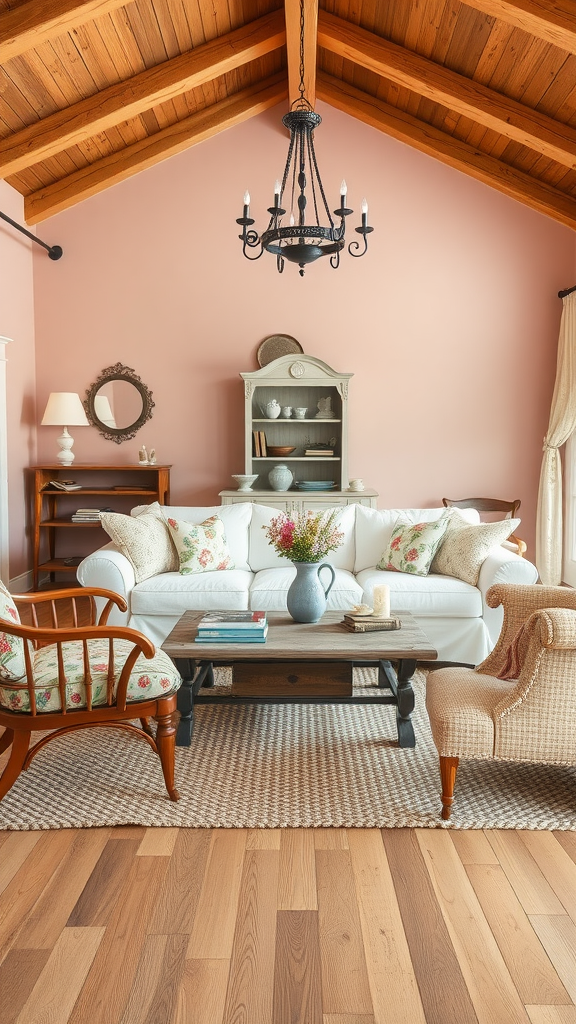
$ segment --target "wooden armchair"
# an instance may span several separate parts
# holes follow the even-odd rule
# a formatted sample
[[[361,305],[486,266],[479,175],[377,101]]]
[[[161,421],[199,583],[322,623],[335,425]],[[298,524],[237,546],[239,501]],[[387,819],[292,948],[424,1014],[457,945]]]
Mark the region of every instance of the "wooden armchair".
[[[439,753],[442,788],[442,819],[449,820],[459,759],[515,761],[576,766],[576,591],[563,587],[528,586],[499,584],[488,589],[487,602],[491,608],[503,604],[504,616],[500,638],[490,655],[475,669],[452,667],[432,671],[428,677],[426,701],[434,742]]]
[[[444,507],[452,507],[464,509],[473,508],[480,513],[488,513],[497,512],[505,514],[501,518],[515,518],[521,503],[520,499],[509,501],[491,498],[470,498],[454,500],[454,499],[442,498]],[[524,555],[527,549],[527,543],[512,533],[505,545],[514,549],[520,556]]]
[[[159,756],[170,800],[180,799],[174,783],[175,731],[173,720],[181,678],[169,657],[137,630],[106,624],[114,603],[122,611],[127,610],[124,599],[110,591],[94,588],[64,589],[12,597],[0,582],[0,726],[5,727],[0,739],[0,753],[11,747],[10,755],[0,779],[0,800],[5,796],[20,774],[47,742],[70,731],[95,726],[115,726],[143,738]],[[32,732],[52,730],[29,749]],[[18,608],[26,609],[31,625],[21,624]],[[98,618],[95,598],[103,598],[106,603]],[[150,717],[158,722],[155,736],[150,724]],[[132,723],[127,719],[140,719],[140,727]],[[60,625],[63,615],[67,625]]]

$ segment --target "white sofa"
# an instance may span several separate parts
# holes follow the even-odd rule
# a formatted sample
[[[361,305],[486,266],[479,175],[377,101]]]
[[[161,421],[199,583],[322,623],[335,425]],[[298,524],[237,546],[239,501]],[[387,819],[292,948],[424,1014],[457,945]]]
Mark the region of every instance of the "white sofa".
[[[447,511],[443,508],[376,510],[353,503],[339,510],[338,524],[344,535],[343,544],[326,558],[335,568],[336,577],[328,599],[328,609],[344,611],[361,602],[371,603],[374,584],[387,583],[391,590],[391,612],[410,611],[436,648],[440,660],[477,665],[493,648],[501,628],[501,609],[488,609],[484,596],[493,583],[536,583],[538,575],[534,564],[502,546],[491,549],[481,568],[477,587],[450,576],[435,574],[424,576],[375,569],[399,516],[413,522],[434,521]],[[136,583],[132,563],[111,542],[85,558],[76,571],[81,585],[107,588],[121,594],[128,603],[128,614],[112,613],[111,622],[131,625],[160,645],[186,610],[246,610],[286,611],[286,593],[296,571],[290,562],[279,556],[268,542],[263,528],[279,510],[254,503],[241,503],[225,506],[203,507],[164,507],[163,514],[198,525],[214,513],[222,519],[235,568],[188,575],[168,571]],[[471,523],[480,521],[476,510],[466,510],[465,517]]]

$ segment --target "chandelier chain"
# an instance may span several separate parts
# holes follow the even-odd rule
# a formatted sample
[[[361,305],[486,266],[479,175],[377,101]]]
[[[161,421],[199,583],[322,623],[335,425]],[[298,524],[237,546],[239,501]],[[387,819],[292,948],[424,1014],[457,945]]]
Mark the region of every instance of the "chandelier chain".
[[[305,86],[304,75],[305,71],[304,64],[304,0],[300,0],[300,66],[299,64],[300,81],[298,89],[300,96],[299,104],[303,106],[306,105],[310,105],[305,96]]]

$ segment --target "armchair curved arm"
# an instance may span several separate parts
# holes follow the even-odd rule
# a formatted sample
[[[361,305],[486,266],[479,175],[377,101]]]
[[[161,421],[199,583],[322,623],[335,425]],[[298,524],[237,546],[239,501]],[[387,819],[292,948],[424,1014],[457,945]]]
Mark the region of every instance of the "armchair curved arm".
[[[13,599],[17,606],[31,607],[33,624],[38,628],[38,618],[35,610],[37,605],[50,604],[51,620],[54,628],[58,628],[59,618],[58,609],[56,602],[65,600],[71,602],[74,629],[78,624],[78,602],[84,599],[89,598],[90,620],[92,624],[96,624],[97,612],[95,598],[103,598],[106,602],[98,619],[98,625],[106,625],[114,604],[124,613],[127,609],[127,603],[123,597],[111,590],[93,587],[82,588],[63,588],[55,590],[13,595]]]
[[[485,598],[486,604],[491,608],[496,608],[502,604],[504,616],[500,636],[493,650],[481,664],[477,666],[477,671],[490,675],[498,676],[504,667],[510,647],[520,629],[533,612],[543,609],[576,609],[576,590],[564,587],[548,587],[540,585],[502,584],[494,584],[487,592]]]

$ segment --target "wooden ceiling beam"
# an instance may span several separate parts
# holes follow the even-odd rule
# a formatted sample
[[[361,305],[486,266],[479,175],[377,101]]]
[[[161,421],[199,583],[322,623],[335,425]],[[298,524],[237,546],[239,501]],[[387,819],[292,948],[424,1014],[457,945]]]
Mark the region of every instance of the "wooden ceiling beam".
[[[371,126],[480,181],[571,228],[576,230],[576,201],[552,187],[488,155],[424,122],[320,71],[317,77],[317,90],[319,98]]]
[[[79,26],[127,5],[131,0],[63,0],[28,0],[18,7],[0,14],[0,65],[21,54],[46,42],[51,38],[66,33]]]
[[[24,198],[25,220],[32,225],[74,205],[139,172],[254,116],[286,99],[287,95],[286,75],[281,73],[225,99],[220,102],[96,162]]]
[[[576,53],[576,12],[573,0],[517,0],[513,3],[508,0],[466,0],[467,5],[506,22],[571,53]]]
[[[200,86],[285,44],[285,29],[282,11],[276,11],[195,49],[147,70],[123,82],[115,84],[88,98],[55,113],[2,140],[0,144],[0,177],[5,178],[133,117],[154,106]]]
[[[285,13],[288,77],[289,105],[300,98],[299,86],[300,82],[300,0],[285,0]],[[304,0],[304,73],[305,97],[314,108],[316,100],[317,33],[318,17],[318,0]]]
[[[576,129],[566,125],[429,60],[321,10],[319,19],[318,40],[320,46],[377,74],[477,122],[494,131],[570,168],[576,167]]]

